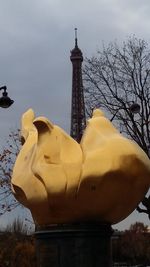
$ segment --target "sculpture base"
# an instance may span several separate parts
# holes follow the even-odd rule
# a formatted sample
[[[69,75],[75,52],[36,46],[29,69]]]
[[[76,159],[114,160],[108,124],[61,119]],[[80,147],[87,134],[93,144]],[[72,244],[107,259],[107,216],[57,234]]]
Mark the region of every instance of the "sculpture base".
[[[86,223],[84,224],[74,224],[51,226],[47,227],[38,229],[35,233],[36,244],[37,262],[38,267],[111,267],[111,241],[112,229],[110,224],[100,223]]]

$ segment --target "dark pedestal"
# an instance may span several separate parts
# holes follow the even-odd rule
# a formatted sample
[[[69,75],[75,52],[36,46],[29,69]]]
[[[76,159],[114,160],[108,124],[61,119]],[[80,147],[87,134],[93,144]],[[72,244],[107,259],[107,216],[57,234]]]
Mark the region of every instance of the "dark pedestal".
[[[35,232],[36,243],[37,263],[37,267],[111,267],[111,241],[112,229],[109,224],[97,223],[88,223],[84,224],[60,225],[48,227],[44,229],[40,229]]]

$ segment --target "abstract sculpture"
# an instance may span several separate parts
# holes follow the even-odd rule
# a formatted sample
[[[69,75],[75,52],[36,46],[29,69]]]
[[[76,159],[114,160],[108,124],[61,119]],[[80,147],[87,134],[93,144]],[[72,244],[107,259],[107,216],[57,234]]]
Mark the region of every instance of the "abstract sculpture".
[[[59,127],[53,124],[43,117],[34,118],[34,112],[30,109],[22,116],[22,137],[25,142],[18,156],[14,167],[12,179],[12,189],[16,198],[31,211],[34,220],[36,224],[43,225],[66,223],[96,221],[100,221],[112,223],[116,223],[122,220],[130,214],[137,206],[148,190],[150,185],[150,160],[141,148],[135,143],[122,136],[118,131],[100,110],[95,110],[92,117],[89,121],[82,138],[80,144],[73,139]]]

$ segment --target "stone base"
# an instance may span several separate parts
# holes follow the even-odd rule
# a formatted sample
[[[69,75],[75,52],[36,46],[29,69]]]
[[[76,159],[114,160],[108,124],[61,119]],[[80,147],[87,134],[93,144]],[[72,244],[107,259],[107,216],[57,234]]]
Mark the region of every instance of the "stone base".
[[[37,263],[37,267],[111,267],[111,241],[112,229],[110,224],[100,223],[86,223],[84,224],[73,224],[63,225],[51,226],[44,228],[38,229],[35,233],[36,243]]]

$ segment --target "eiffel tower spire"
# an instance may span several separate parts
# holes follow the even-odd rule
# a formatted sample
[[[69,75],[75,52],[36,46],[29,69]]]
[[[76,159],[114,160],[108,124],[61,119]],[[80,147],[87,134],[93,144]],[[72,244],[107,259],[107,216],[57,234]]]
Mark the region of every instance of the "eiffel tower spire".
[[[85,110],[84,100],[83,89],[82,72],[82,68],[83,56],[81,51],[78,46],[77,32],[77,28],[75,28],[75,46],[71,53],[70,59],[72,63],[72,98],[71,117],[71,130],[70,135],[78,142],[80,142],[82,135],[86,125]]]

